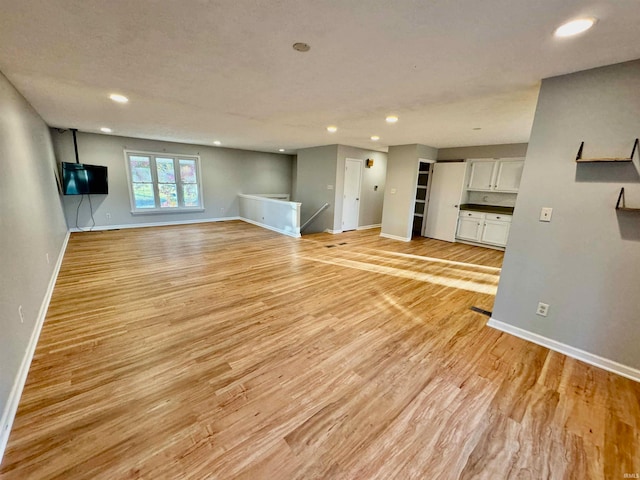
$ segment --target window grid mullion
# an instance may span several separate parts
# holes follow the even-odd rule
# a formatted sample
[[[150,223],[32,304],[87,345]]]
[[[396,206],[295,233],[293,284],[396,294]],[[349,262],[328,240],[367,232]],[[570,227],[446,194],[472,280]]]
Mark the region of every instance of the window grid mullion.
[[[151,173],[152,177],[154,193],[155,206],[156,210],[161,208],[160,203],[160,197],[158,177],[157,173],[156,156],[154,155],[149,155],[152,159],[151,163],[152,165]]]
[[[173,158],[177,193],[178,205],[180,208],[184,208],[184,201],[182,193],[182,182],[180,170],[179,159],[177,156]]]

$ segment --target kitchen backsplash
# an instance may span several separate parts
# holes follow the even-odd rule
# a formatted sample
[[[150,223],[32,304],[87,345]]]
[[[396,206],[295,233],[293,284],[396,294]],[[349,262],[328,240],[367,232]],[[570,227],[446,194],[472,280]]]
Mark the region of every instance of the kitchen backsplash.
[[[514,207],[516,202],[517,194],[513,193],[496,193],[486,192],[468,191],[468,198],[466,203],[512,207]]]

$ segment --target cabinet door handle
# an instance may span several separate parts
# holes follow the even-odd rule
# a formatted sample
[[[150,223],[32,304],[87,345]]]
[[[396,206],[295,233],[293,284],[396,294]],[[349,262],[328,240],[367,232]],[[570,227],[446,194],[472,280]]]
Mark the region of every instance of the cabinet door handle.
[[[498,220],[502,218],[499,216],[495,218],[498,219]]]

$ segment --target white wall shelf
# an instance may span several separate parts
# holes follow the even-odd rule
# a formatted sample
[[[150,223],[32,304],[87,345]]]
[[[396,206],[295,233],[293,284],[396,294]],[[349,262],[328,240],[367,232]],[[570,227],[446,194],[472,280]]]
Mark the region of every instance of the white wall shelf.
[[[626,207],[625,203],[624,188],[623,186],[620,191],[616,205],[615,209],[619,211],[636,212],[640,213],[640,207]]]
[[[636,151],[640,146],[639,139],[636,137],[632,150],[630,157],[611,157],[589,158],[583,158],[582,156],[584,145],[584,141],[582,141],[575,159],[577,163],[617,163],[632,162],[634,156]]]

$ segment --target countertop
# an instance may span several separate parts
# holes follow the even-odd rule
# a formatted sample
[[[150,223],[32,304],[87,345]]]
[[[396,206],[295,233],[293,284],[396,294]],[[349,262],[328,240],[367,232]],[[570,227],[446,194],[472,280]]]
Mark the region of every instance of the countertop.
[[[498,214],[513,215],[514,207],[509,207],[489,205],[477,204],[460,204],[460,210],[467,210]]]

